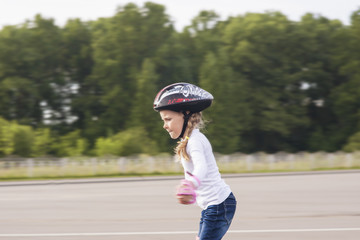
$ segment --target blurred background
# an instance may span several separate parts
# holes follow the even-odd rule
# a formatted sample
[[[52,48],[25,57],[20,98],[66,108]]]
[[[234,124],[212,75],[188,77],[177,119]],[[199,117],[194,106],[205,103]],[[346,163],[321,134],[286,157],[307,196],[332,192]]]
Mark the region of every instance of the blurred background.
[[[174,1],[160,1],[148,2],[100,1],[104,9],[88,1],[61,1],[62,5],[49,6],[49,1],[8,1],[1,7],[0,54],[0,178],[77,176],[152,173],[179,173],[181,169],[173,164],[172,149],[176,144],[163,129],[160,117],[152,108],[153,98],[162,87],[175,82],[189,82],[200,86],[213,94],[215,99],[212,107],[203,113],[209,122],[204,132],[211,141],[222,171],[229,172],[355,168],[360,168],[360,98],[360,5],[350,1],[317,1],[313,4],[306,1],[289,6],[282,1],[253,1],[254,5],[245,7],[241,0],[236,6],[228,1],[197,1],[178,3]],[[92,7],[98,10],[98,15],[81,15]],[[32,10],[26,13],[22,10],[15,14],[17,8]],[[326,9],[329,16],[321,13],[319,9]],[[333,16],[341,12],[341,17]]]

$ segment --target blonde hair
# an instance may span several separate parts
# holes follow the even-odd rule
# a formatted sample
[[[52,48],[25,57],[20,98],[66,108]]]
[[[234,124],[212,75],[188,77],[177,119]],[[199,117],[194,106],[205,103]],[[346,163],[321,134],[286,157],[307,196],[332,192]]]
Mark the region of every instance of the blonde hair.
[[[194,129],[196,128],[200,129],[204,127],[205,123],[204,119],[203,121],[202,113],[200,112],[196,113],[193,113],[189,119],[188,122],[187,127],[184,134],[184,138],[178,142],[178,144],[174,150],[179,159],[182,157],[189,161],[190,159],[186,151],[186,147],[189,139],[189,137]]]

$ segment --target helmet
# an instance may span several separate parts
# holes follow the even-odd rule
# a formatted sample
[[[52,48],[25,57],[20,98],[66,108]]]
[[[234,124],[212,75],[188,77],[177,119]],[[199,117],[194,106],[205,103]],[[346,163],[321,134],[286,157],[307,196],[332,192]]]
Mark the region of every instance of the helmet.
[[[170,110],[180,112],[190,111],[192,113],[200,112],[210,106],[214,97],[208,92],[204,90],[199,87],[189,83],[176,83],[165,87],[156,95],[153,106],[156,111],[166,110]]]

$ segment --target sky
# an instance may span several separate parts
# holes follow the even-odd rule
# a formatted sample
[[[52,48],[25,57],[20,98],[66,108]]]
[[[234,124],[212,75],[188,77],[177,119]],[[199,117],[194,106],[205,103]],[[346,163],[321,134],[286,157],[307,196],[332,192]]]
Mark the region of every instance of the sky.
[[[309,12],[314,14],[323,16],[330,19],[338,19],[346,25],[350,25],[350,17],[352,13],[360,8],[360,0],[149,0],[152,2],[166,6],[166,13],[170,15],[176,29],[181,31],[184,26],[190,25],[192,19],[202,10],[213,10],[220,15],[220,19],[224,20],[231,16],[242,15],[249,12],[263,13],[267,11],[279,11],[285,15],[291,20],[295,21],[299,21],[304,14]],[[6,25],[15,25],[24,23],[27,20],[33,20],[36,14],[40,14],[45,18],[51,18],[55,20],[55,25],[62,26],[70,19],[79,18],[83,21],[95,20],[101,17],[110,17],[114,15],[118,6],[122,6],[130,2],[136,3],[141,8],[147,0],[56,0],[0,0],[0,29]]]

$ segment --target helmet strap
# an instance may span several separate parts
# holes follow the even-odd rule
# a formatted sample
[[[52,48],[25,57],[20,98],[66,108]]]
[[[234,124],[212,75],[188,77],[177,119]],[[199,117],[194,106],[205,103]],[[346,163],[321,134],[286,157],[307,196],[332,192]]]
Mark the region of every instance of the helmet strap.
[[[189,118],[190,118],[193,113],[191,112],[187,113],[184,111],[182,112],[184,116],[184,121],[182,131],[179,137],[179,138],[183,138],[185,131],[187,127]]]

